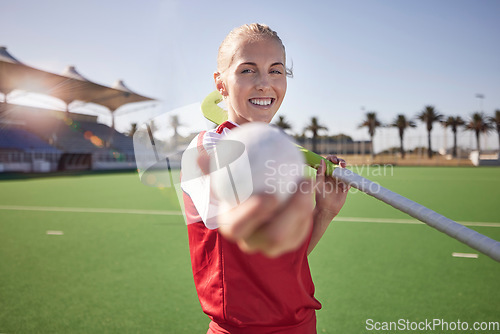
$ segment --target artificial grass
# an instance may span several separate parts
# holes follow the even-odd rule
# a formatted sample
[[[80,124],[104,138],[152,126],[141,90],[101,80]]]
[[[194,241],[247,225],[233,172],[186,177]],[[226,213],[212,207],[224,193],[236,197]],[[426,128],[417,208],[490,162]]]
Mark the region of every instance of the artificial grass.
[[[318,312],[318,332],[335,333],[365,333],[365,323],[368,318],[377,321],[397,321],[401,319],[416,321],[439,319],[450,321],[497,321],[500,313],[500,267],[498,263],[480,254],[479,259],[456,258],[451,256],[452,252],[474,252],[468,247],[424,225],[383,224],[334,222],[309,259],[317,291],[316,295],[323,304],[323,309]],[[479,231],[500,238],[499,228],[483,228]]]
[[[185,226],[178,216],[161,216],[79,213],[17,212],[2,212],[0,253],[2,253],[0,287],[0,333],[194,333],[202,331],[209,324],[198,303],[192,279]],[[64,235],[46,235],[47,230],[63,231]]]
[[[478,259],[455,258],[450,255],[454,252],[478,253],[467,246],[425,225],[415,225],[360,223],[334,221],[311,256],[310,261],[318,297],[323,303],[323,310],[318,312],[318,332],[341,333],[367,332],[365,323],[368,318],[377,321],[397,321],[403,319],[418,321],[441,319],[451,322],[462,321],[500,321],[500,264],[481,254]],[[455,220],[478,222],[499,222],[500,168],[411,168],[371,167],[370,169],[356,171],[384,186]],[[397,218],[411,218],[397,210],[358,191],[353,191],[339,216],[348,217]],[[476,230],[496,240],[500,240],[500,227],[471,227]]]
[[[137,173],[131,173],[103,174],[87,174],[76,176],[53,176],[44,178],[24,179],[16,179],[0,181],[0,205],[17,205],[36,206],[110,208],[148,210],[180,210],[180,206],[175,193],[171,188],[159,188],[145,186],[140,180]],[[179,180],[179,170],[173,172],[173,180]]]
[[[83,213],[0,210],[0,333],[205,333],[209,322],[199,306],[192,278],[186,230],[182,216],[106,213]],[[482,254],[476,259],[452,258],[451,252],[473,252],[470,248],[443,234],[424,225],[381,224],[334,221],[310,258],[311,268],[317,291],[316,296],[324,306],[318,313],[318,333],[365,333],[365,320],[396,321],[401,318],[416,321],[438,318],[448,321],[500,321],[500,265]],[[148,210],[181,210],[175,194],[172,190],[147,187],[140,183],[136,173],[71,176],[0,181],[0,205],[105,208]],[[393,168],[391,174],[364,170],[365,176],[456,220],[499,222],[500,208],[497,203],[500,193],[500,168],[414,168]],[[353,191],[341,213],[345,217],[406,218],[403,214],[363,194]],[[480,232],[500,241],[500,227],[473,227]],[[47,230],[63,231],[64,235],[46,235]]]
[[[452,219],[459,221],[500,222],[500,208],[498,204],[498,199],[500,195],[500,168],[446,167],[373,167],[363,169],[359,168],[353,168],[354,171],[381,185]],[[340,215],[351,217],[387,218],[407,218],[407,215],[354,189],[350,192],[350,197]]]

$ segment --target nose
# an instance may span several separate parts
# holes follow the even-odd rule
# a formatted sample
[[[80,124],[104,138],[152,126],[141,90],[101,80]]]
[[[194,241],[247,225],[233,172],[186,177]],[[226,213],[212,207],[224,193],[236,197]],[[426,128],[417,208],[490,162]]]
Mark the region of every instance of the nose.
[[[266,74],[260,74],[257,79],[256,86],[257,89],[263,91],[270,88],[270,79],[268,75]]]

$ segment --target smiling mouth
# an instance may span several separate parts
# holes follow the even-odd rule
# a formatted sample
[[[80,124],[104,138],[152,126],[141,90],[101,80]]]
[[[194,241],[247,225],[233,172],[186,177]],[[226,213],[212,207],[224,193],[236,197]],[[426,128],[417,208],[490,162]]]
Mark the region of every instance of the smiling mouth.
[[[253,105],[262,106],[267,106],[271,105],[274,101],[276,99],[272,98],[254,98],[249,100]]]

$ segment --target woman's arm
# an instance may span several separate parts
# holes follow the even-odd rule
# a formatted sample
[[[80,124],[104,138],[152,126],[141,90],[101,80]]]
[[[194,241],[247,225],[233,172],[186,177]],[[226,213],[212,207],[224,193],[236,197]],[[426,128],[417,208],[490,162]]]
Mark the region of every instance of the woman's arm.
[[[346,200],[347,193],[350,187],[342,182],[330,176],[325,176],[326,167],[326,163],[322,160],[317,172],[315,190],[316,205],[313,212],[313,230],[308,250],[308,254],[310,254],[317,244],[334,218],[340,211]],[[345,161],[334,156],[328,156],[327,159],[335,164],[339,164],[342,169],[346,166]]]

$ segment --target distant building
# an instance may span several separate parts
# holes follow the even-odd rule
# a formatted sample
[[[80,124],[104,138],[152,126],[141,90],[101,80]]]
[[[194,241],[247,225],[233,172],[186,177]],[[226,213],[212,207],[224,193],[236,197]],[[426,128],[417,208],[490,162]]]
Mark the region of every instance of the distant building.
[[[370,154],[372,145],[371,141],[354,141],[349,137],[345,136],[340,138],[330,137],[321,137],[317,139],[316,146],[316,153],[321,154],[352,155],[366,155]],[[312,138],[308,138],[301,136],[294,139],[300,145],[309,150],[312,150]]]

